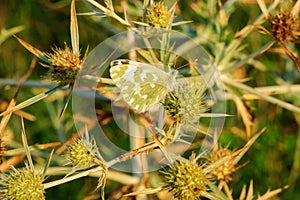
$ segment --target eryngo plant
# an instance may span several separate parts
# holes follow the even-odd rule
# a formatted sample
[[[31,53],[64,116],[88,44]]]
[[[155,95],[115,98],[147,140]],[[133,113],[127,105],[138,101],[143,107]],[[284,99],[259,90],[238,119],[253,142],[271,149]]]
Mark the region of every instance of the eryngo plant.
[[[213,150],[206,159],[194,153],[189,160],[182,158],[172,163],[162,176],[161,188],[154,184],[142,183],[132,191],[123,192],[130,195],[140,195],[158,192],[169,191],[173,197],[183,199],[197,199],[203,197],[210,199],[233,199],[231,191],[237,189],[228,187],[227,183],[234,178],[235,172],[241,168],[236,164],[256,139],[252,139],[253,131],[252,108],[249,102],[258,97],[298,113],[296,106],[270,97],[268,91],[261,92],[248,86],[246,74],[241,74],[238,79],[232,71],[243,68],[246,62],[256,67],[264,66],[255,58],[271,46],[268,45],[253,53],[245,53],[241,38],[248,36],[251,32],[242,32],[234,38],[231,38],[232,32],[227,30],[231,7],[227,4],[222,5],[221,2],[209,6],[207,2],[199,1],[191,2],[193,10],[198,12],[199,16],[204,17],[206,29],[202,29],[200,25],[193,23],[183,28],[177,27],[181,31],[195,29],[195,34],[209,34],[207,41],[196,38],[199,42],[208,46],[214,61],[222,75],[229,98],[233,101],[242,117],[246,131],[239,131],[239,136],[250,142],[238,151],[230,150],[229,145],[224,148],[219,147]],[[166,94],[157,102],[165,108],[167,117],[159,122],[164,125],[160,127],[151,127],[153,140],[139,147],[130,149],[129,153],[115,158],[107,162],[101,159],[98,150],[106,147],[97,147],[93,139],[83,136],[68,143],[67,162],[73,165],[66,174],[65,178],[53,183],[46,183],[45,189],[95,173],[100,177],[98,186],[104,189],[106,168],[111,168],[114,164],[124,162],[138,155],[151,152],[157,149],[164,151],[164,147],[173,139],[173,133],[180,129],[181,124],[191,121],[197,121],[210,108],[204,97],[207,88],[195,85],[191,80],[165,90]],[[102,4],[89,0],[91,4],[101,11],[101,16],[112,18],[128,29],[134,30],[140,25],[147,29],[153,27],[171,29],[176,25],[186,23],[179,21],[181,17],[175,5],[166,4],[165,1],[144,1],[143,13],[138,13],[136,17],[131,11],[137,9],[141,10],[142,6],[136,7],[128,2],[106,1]],[[71,33],[71,48],[67,44],[63,47],[54,47],[52,52],[45,53],[38,50],[23,40],[19,39],[22,44],[34,54],[41,59],[49,70],[48,74],[51,79],[60,86],[72,86],[78,72],[85,61],[87,54],[80,56],[78,37],[77,24],[73,19]],[[271,27],[272,35],[278,42],[289,41],[298,36],[297,31],[291,22],[296,22],[297,15],[290,16],[283,12],[268,21],[275,26]],[[126,61],[144,63],[138,65],[149,64],[155,67],[158,61],[169,67],[173,67],[173,61],[166,52],[156,52],[137,50],[138,57],[130,56]],[[37,176],[37,179],[31,179],[38,187],[32,188],[43,195],[45,190],[39,189],[44,182],[44,176],[39,173],[30,173],[34,171],[26,164],[25,171],[31,172],[27,174],[17,168],[2,180],[11,180],[18,173],[27,178]],[[135,112],[136,104],[129,98],[126,106],[130,107],[130,112],[142,124],[150,126],[149,119],[147,113],[148,109],[142,109],[143,112]],[[106,79],[110,85],[99,86],[98,90],[100,94],[109,94],[111,88],[122,84],[119,89],[124,89],[125,85],[133,90],[134,86],[113,80]],[[39,101],[51,94],[47,92],[10,110],[3,115],[7,116],[13,112]],[[103,124],[113,124],[107,110],[98,110],[97,120]],[[206,124],[200,124],[195,142],[191,148],[198,148],[201,139],[199,132],[205,133]],[[286,20],[290,25],[291,35],[285,35],[277,25]],[[273,192],[266,192],[262,199],[272,196],[281,191],[277,190]],[[71,17],[76,16],[74,1],[72,1]],[[250,183],[247,199],[254,197]],[[189,72],[183,75],[194,76],[193,68],[189,68]],[[114,68],[118,78],[123,77],[126,73],[120,73]],[[146,90],[143,97],[154,87],[149,85]],[[207,13],[214,15],[218,20],[211,20]],[[149,71],[147,77],[160,74]],[[234,125],[229,131],[238,132]],[[123,66],[118,69],[129,69],[129,65]],[[139,162],[143,167],[147,167],[146,162]],[[191,176],[194,171],[198,171],[197,176]],[[129,177],[124,184],[135,178]],[[166,44],[168,40],[161,40],[162,44]],[[110,138],[118,133],[112,132]],[[116,180],[121,182],[121,175]],[[168,50],[172,51],[172,45],[170,45]],[[242,191],[240,199],[245,196]],[[147,186],[151,189],[140,189]],[[139,21],[131,21],[132,17]],[[250,93],[255,96],[246,96]],[[211,194],[220,194],[217,197]],[[152,90],[155,94],[158,90]],[[89,134],[86,130],[85,134]]]

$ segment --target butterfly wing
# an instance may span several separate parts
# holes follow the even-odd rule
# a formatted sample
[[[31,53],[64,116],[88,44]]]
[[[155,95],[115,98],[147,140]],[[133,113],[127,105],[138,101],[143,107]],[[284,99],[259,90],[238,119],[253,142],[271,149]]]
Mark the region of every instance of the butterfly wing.
[[[110,70],[111,77],[112,79],[120,90],[122,96],[127,103],[139,112],[144,112],[150,108],[153,105],[159,102],[165,95],[168,91],[170,86],[169,85],[170,79],[169,74],[159,69],[154,66],[147,64],[140,63],[127,60],[117,60],[112,62]]]

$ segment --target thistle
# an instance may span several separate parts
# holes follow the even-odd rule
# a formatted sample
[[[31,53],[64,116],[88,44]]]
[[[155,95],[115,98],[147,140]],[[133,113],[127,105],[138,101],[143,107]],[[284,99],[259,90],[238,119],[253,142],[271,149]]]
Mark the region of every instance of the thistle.
[[[147,11],[146,17],[148,22],[150,26],[152,26],[156,28],[167,28],[171,23],[171,15],[167,7],[164,2],[160,1],[161,2],[154,3]]]
[[[271,32],[266,29],[260,25],[256,25],[257,27],[258,28],[266,34],[273,37],[283,49],[284,51],[293,61],[296,64],[298,72],[300,73],[300,60],[289,48],[286,44],[286,42],[292,42],[299,43],[298,39],[296,38],[300,35],[300,31],[299,20],[298,15],[300,7],[300,1],[297,1],[293,8],[289,11],[282,12],[282,11],[278,12],[278,13],[275,17],[271,17],[267,9],[264,1],[260,0],[258,0],[258,3],[265,17],[269,23],[271,28]]]
[[[174,90],[168,93],[166,97],[164,102],[162,103],[171,118],[175,120],[177,122],[189,121],[193,121],[198,120],[202,113],[204,113],[207,109],[206,103],[202,100],[204,91],[198,84],[192,84],[184,82],[185,83],[180,83],[175,86]]]
[[[182,161],[182,160],[174,162],[167,171],[162,172],[164,175],[166,180],[163,188],[167,190],[172,193],[174,197],[183,200],[189,200],[200,199],[198,198],[207,194],[208,189],[207,184],[208,186],[208,181],[206,173],[202,169],[205,168],[197,163],[198,157],[195,157],[195,154],[192,154],[189,159],[190,160]]]
[[[235,164],[236,164],[233,159],[228,159],[228,160],[219,166],[213,169],[210,173],[214,179],[221,180],[228,182],[232,180],[232,179],[231,175],[241,167],[236,167]],[[219,148],[221,149],[211,151],[208,155],[207,162],[208,164],[212,164],[223,158],[227,156],[231,156],[232,154],[232,153],[229,149],[225,148]]]
[[[1,186],[0,195],[1,199],[5,199],[10,200],[10,199],[23,200],[29,199],[34,200],[41,200],[45,199],[45,192],[44,187],[42,183],[44,180],[42,173],[38,173],[35,171],[31,170],[29,166],[26,163],[26,167],[23,169],[17,169],[13,167],[12,168],[9,175],[4,174],[0,174],[1,179],[0,182]]]
[[[70,47],[65,43],[65,48],[63,49],[56,47],[52,48],[53,53],[47,53],[46,56],[49,60],[49,64],[44,64],[42,65],[48,68],[49,68],[48,75],[51,79],[52,80],[57,82],[61,85],[73,85],[77,74],[81,67],[84,59],[82,61],[79,56],[80,55],[75,55]]]
[[[271,33],[274,38],[279,42],[291,41],[295,41],[296,37],[300,35],[299,22],[299,21],[298,17],[294,15],[290,12],[279,12],[275,17],[271,18],[268,20],[270,24],[271,28]]]
[[[95,141],[93,137],[90,141],[89,136],[87,130],[84,135],[80,138],[78,138],[74,139],[73,143],[68,145],[67,146],[68,149],[66,154],[67,164],[71,164],[76,169],[82,169],[91,167],[95,164],[99,164],[100,162],[102,165],[102,157],[101,157],[99,152]]]
[[[106,178],[107,168],[105,161],[102,157],[98,150],[95,139],[92,137],[90,140],[88,130],[86,128],[84,135],[80,138],[78,138],[74,139],[73,143],[67,146],[68,149],[66,154],[65,155],[67,162],[67,164],[71,164],[73,166],[73,170],[67,175],[69,175],[76,171],[77,170],[81,169],[85,169],[93,166],[96,164],[102,166],[103,168],[102,176],[99,177],[97,188],[101,188],[101,196],[103,200],[104,198],[104,191]]]

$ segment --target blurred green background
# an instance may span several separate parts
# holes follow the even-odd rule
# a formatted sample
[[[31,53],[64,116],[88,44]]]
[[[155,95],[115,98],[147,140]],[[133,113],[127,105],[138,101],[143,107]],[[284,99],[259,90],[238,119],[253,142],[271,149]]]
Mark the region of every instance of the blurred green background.
[[[275,189],[291,184],[290,188],[285,190],[278,195],[280,199],[295,200],[300,198],[300,183],[299,178],[300,166],[300,132],[299,128],[300,118],[289,111],[268,103],[256,100],[247,102],[252,109],[254,128],[268,128],[260,137],[243,158],[241,163],[250,161],[247,165],[236,172],[230,184],[237,199],[244,184],[249,185],[250,179],[254,181],[254,192],[262,194],[269,189]],[[41,50],[49,52],[54,45],[62,47],[65,41],[70,45],[70,1],[18,0],[19,1],[0,0],[0,30],[8,29],[22,25],[25,29],[16,35]],[[45,102],[39,102],[24,110],[36,116],[37,120],[25,123],[29,144],[54,142],[55,141],[62,141],[73,133],[76,129],[72,126],[71,109],[67,111],[66,116],[59,123],[51,118],[51,106],[58,110],[63,100],[55,101],[51,98]],[[11,79],[17,80],[24,75],[29,68],[34,56],[19,44],[16,39],[10,37],[0,45],[0,102],[10,101],[16,91],[16,87],[8,87],[4,82]],[[265,65],[265,70],[261,71],[249,64],[244,66],[245,77],[250,78],[247,84],[254,87],[258,86],[277,85],[283,80],[292,84],[297,84],[300,80],[292,61],[286,58],[273,53],[267,53],[256,58]],[[88,45],[90,50],[106,38],[126,29],[113,20],[98,17],[78,16],[80,39],[80,44],[83,53]],[[254,20],[261,12],[258,6],[252,1],[233,1],[232,12],[226,29],[230,32],[224,37],[220,32],[220,38],[225,44],[230,42],[236,32]],[[94,178],[85,178],[47,190],[46,195],[47,199],[81,199],[91,193],[98,180]],[[176,28],[191,37],[199,36],[199,30],[215,22],[203,13],[203,17],[197,14],[189,7],[192,1],[184,0],[177,3],[179,8],[176,14],[176,20],[193,20],[193,23]],[[221,136],[221,142],[225,147],[229,142],[231,150],[242,147],[246,142],[245,138],[237,136],[244,127],[240,116],[236,115],[236,106],[229,100],[227,110],[232,116],[227,118],[223,134]],[[246,38],[243,43],[246,47],[244,53],[250,53],[264,45],[270,38],[255,31],[250,36]],[[21,142],[20,135],[20,118],[13,115],[7,127],[9,133],[13,134],[16,141]],[[39,93],[42,88],[25,86],[21,87],[18,98],[18,102],[29,98]],[[138,7],[143,3],[136,1],[129,1],[129,13],[133,13],[132,19],[140,19],[141,11]],[[29,79],[39,82],[47,70],[38,64]],[[280,98],[299,105],[299,94],[276,95]],[[86,12],[91,10],[81,1],[76,1],[77,12]],[[201,43],[208,52],[214,54],[211,41]],[[299,45],[292,44],[295,50],[299,55]],[[58,129],[58,124],[63,125],[63,133]],[[108,192],[114,188],[109,185],[114,185],[110,183],[107,187]],[[121,3],[116,1],[117,6]]]

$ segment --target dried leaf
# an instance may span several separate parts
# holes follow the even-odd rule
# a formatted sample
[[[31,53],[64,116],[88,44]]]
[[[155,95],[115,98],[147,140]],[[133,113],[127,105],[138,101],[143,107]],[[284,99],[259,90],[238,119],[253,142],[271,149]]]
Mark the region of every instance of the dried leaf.
[[[124,195],[122,195],[126,197],[129,196],[135,196],[145,194],[155,194],[161,191],[162,189],[162,187],[157,187],[159,188],[148,188],[134,192]]]
[[[253,180],[250,180],[250,185],[248,191],[247,197],[246,200],[252,200],[253,198]]]
[[[21,39],[16,36],[14,36],[25,48],[40,59],[46,63],[50,64],[50,63],[46,56],[44,55],[47,55],[43,52],[34,47],[25,41]]]
[[[71,7],[71,21],[70,25],[71,41],[73,53],[78,56],[79,56],[80,52],[79,43],[79,37],[78,24],[77,20],[75,4],[75,0],[72,0]]]
[[[283,191],[283,189],[287,189],[289,187],[287,186],[282,187],[284,188],[280,188],[272,191],[268,190],[263,196],[260,196],[256,199],[259,200],[267,200],[271,198],[272,197],[273,197]]]
[[[239,200],[244,200],[246,196],[246,185],[243,185],[243,187],[240,195]]]
[[[267,129],[265,128],[264,128],[261,130],[252,137],[243,148],[239,151],[238,155],[234,158],[234,163],[238,163],[239,161],[243,156],[249,149],[260,135]]]
[[[239,97],[234,94],[233,95],[233,101],[235,102],[238,112],[241,116],[246,129],[246,132],[247,138],[250,138],[251,130],[251,126],[253,125],[252,121],[252,117],[250,113],[249,113],[247,108],[244,104],[244,103]]]
[[[177,26],[190,23],[194,22],[190,20],[188,21],[183,21],[172,23],[172,26]]]

